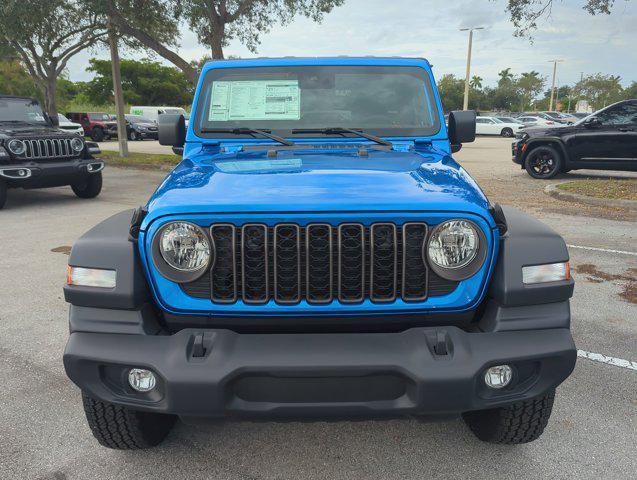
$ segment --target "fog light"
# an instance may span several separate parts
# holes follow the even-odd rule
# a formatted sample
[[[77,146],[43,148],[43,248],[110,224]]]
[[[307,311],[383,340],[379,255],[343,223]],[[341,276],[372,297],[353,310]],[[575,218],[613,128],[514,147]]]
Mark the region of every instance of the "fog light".
[[[484,377],[486,385],[492,388],[497,389],[503,388],[509,384],[512,378],[512,368],[508,365],[499,365],[488,368],[486,372]]]
[[[150,370],[134,368],[129,371],[128,379],[130,386],[135,390],[139,392],[148,392],[153,389],[156,385],[156,380],[155,375]]]
[[[88,172],[92,172],[93,171],[93,167],[90,163],[88,166],[87,164],[87,170]]]

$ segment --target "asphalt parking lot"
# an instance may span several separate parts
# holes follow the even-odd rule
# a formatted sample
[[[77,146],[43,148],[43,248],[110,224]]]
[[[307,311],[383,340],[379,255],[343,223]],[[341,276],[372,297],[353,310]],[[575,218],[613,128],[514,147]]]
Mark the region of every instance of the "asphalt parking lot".
[[[119,452],[99,447],[85,423],[79,391],[64,375],[61,359],[67,336],[67,309],[62,293],[69,248],[82,233],[111,214],[143,204],[165,173],[111,168],[104,171],[104,191],[96,200],[77,200],[69,187],[34,191],[11,190],[5,210],[0,213],[0,237],[3,249],[0,265],[0,350],[3,365],[0,375],[0,479],[155,479],[159,478],[276,479],[574,478],[634,479],[637,468],[637,284],[637,216],[634,211],[569,204],[544,195],[545,182],[533,180],[510,161],[510,140],[482,137],[456,155],[494,201],[518,206],[536,215],[563,235],[569,246],[576,284],[572,305],[574,338],[581,351],[629,361],[623,367],[580,357],[573,375],[559,388],[551,421],[542,438],[532,444],[510,447],[479,443],[460,420],[426,424],[414,419],[384,421],[295,423],[224,422],[195,426],[179,424],[161,447],[149,451]],[[135,142],[134,149],[161,148],[154,141]],[[608,173],[576,172],[563,179]]]

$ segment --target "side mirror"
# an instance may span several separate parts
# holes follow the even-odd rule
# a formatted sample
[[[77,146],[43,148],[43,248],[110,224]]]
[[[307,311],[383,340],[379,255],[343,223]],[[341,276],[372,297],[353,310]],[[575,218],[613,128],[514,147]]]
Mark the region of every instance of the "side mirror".
[[[598,117],[594,116],[590,116],[592,117],[585,118],[587,119],[583,122],[584,126],[589,127],[593,127],[600,126],[601,122]]]
[[[475,141],[476,129],[476,112],[471,110],[465,111],[453,111],[449,113],[448,128],[449,139],[452,147],[452,152],[458,151],[463,143],[469,143]]]
[[[158,119],[158,137],[160,145],[166,145],[176,147],[183,147],[185,143],[186,133],[185,120],[182,114],[161,114]]]

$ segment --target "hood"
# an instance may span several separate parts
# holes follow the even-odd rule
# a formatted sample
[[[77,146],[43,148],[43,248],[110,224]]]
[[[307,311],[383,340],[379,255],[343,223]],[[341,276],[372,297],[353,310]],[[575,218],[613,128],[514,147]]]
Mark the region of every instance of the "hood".
[[[554,136],[566,132],[571,129],[573,129],[571,125],[559,125],[551,127],[528,127],[518,131],[521,133],[527,133],[530,137],[545,136]]]
[[[3,139],[15,137],[45,136],[49,137],[57,135],[68,136],[68,133],[61,131],[57,128],[45,125],[32,125],[22,124],[0,123],[0,139]]]
[[[203,149],[186,159],[171,172],[149,200],[146,224],[163,215],[191,213],[284,212],[353,212],[422,211],[458,211],[487,216],[488,201],[473,179],[448,155],[435,149],[403,152],[370,148],[368,156],[359,156],[357,149],[349,148],[336,151],[322,149],[279,150],[277,158],[268,158],[266,150],[231,153],[212,153]]]

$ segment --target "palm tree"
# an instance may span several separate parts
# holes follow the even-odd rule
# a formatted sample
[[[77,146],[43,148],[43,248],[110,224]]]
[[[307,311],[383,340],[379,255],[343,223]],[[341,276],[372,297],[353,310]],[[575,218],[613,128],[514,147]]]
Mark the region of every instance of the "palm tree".
[[[499,84],[500,85],[506,84],[512,82],[514,77],[514,76],[511,72],[511,68],[506,68],[498,73],[499,77],[500,77]]]
[[[477,90],[482,88],[482,84],[483,78],[479,76],[475,75],[471,78],[470,85],[471,87]]]

